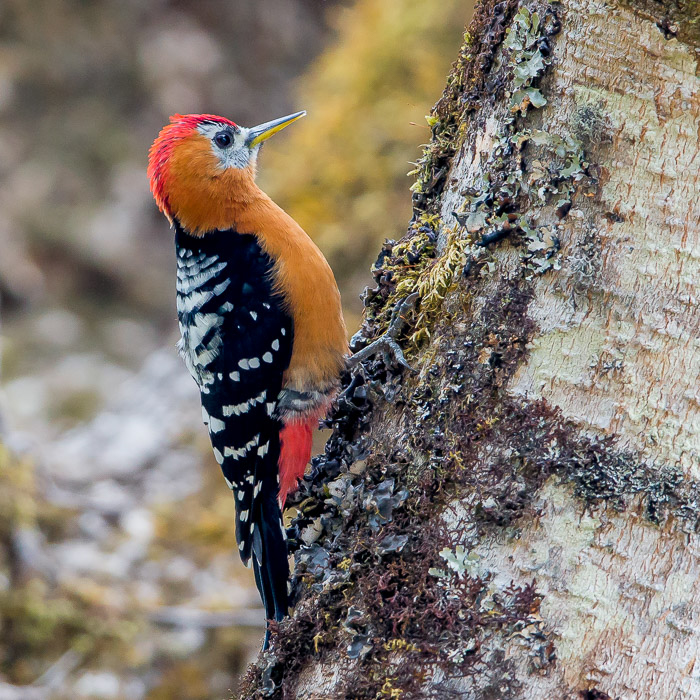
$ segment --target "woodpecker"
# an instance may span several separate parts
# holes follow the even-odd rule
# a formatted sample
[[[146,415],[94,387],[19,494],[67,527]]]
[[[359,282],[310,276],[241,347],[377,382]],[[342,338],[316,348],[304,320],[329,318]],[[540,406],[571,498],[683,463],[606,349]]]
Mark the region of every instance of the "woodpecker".
[[[203,420],[208,429],[214,454],[235,499],[236,534],[241,560],[252,567],[268,620],[280,620],[288,613],[288,561],[282,513],[287,495],[294,490],[310,458],[312,434],[335,396],[348,349],[338,287],[326,259],[302,228],[255,184],[257,158],[262,142],[306,114],[302,111],[247,129],[225,118],[207,114],[173,115],[149,150],[148,178],[155,201],[175,230],[177,311],[181,336],[177,347],[200,390]],[[269,625],[263,647],[269,644]]]

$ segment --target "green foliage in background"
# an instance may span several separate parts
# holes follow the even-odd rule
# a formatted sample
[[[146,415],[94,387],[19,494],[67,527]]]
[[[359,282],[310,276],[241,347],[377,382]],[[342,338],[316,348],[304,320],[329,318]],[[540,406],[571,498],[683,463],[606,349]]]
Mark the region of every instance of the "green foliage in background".
[[[346,306],[357,313],[360,305],[354,301],[362,286],[369,281],[369,268],[383,239],[403,236],[411,211],[410,179],[406,175],[430,135],[425,116],[440,95],[451,62],[456,54],[474,3],[468,0],[360,0],[350,9],[339,10],[335,18],[337,39],[316,62],[300,83],[298,107],[308,109],[308,117],[292,127],[261,159],[261,182],[271,195],[295,217],[327,254],[343,291]]]

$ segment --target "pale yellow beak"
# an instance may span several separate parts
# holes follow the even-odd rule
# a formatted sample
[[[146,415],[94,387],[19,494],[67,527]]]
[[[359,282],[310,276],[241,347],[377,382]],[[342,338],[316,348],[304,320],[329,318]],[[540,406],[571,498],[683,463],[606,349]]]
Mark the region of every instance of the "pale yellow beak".
[[[301,111],[296,113],[267,122],[251,128],[246,142],[249,148],[253,148],[288,126],[306,115],[306,111]]]

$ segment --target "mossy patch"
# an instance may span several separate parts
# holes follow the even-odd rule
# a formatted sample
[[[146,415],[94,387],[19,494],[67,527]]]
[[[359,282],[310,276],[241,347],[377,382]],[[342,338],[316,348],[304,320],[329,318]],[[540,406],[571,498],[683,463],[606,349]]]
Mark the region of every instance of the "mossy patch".
[[[414,188],[415,215],[406,235],[397,243],[387,241],[373,269],[377,287],[365,293],[365,325],[355,339],[355,347],[386,329],[393,307],[410,293],[418,292],[420,298],[411,339],[413,347],[430,338],[431,326],[448,294],[455,290],[463,274],[489,275],[496,268],[487,247],[509,236],[522,245],[523,264],[531,277],[557,267],[558,236],[555,228],[571,209],[571,197],[587,173],[582,144],[573,134],[564,138],[543,130],[521,128],[522,117],[547,103],[536,86],[550,63],[552,37],[559,31],[560,23],[555,11],[547,5],[533,11],[500,3],[494,17],[501,17],[485,31],[481,14],[477,13],[473,25],[490,35],[479,44],[482,60],[488,46],[490,59],[481,61],[507,98],[510,109],[503,115],[501,128],[486,166],[490,170],[478,187],[463,191],[463,203],[453,221],[440,221],[438,202],[443,185],[437,186],[438,174],[448,174],[452,157],[464,139],[466,124],[476,131],[480,124],[463,92],[460,99],[454,91],[476,80],[469,51],[475,44],[472,29],[448,80],[448,87],[432,114],[434,136],[420,163]],[[549,161],[546,169],[538,159],[526,168],[522,154],[527,147],[541,149]],[[496,11],[486,2],[479,12]],[[505,15],[512,16],[512,26],[505,27]],[[495,37],[506,38],[500,51]],[[486,94],[483,101],[494,100],[497,94]],[[451,105],[452,117],[447,119],[447,105]]]
[[[432,137],[431,142],[427,145],[415,171],[416,181],[412,188],[413,193],[414,211],[430,211],[444,186],[451,161],[459,146],[465,125],[464,115],[468,112],[477,110],[487,94],[494,99],[502,92],[504,85],[500,77],[488,84],[490,71],[498,48],[503,40],[507,26],[518,5],[517,0],[482,0],[476,5],[474,18],[464,36],[464,42],[447,80],[447,84],[442,96],[433,109],[429,119]]]

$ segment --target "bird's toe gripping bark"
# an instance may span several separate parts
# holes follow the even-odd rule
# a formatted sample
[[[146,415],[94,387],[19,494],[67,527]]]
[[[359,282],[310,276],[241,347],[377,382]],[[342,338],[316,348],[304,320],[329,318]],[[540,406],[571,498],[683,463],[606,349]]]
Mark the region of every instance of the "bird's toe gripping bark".
[[[403,352],[396,339],[403,330],[407,322],[406,315],[414,306],[419,297],[418,292],[413,292],[395,306],[389,326],[385,333],[367,346],[348,358],[347,365],[350,370],[379,352],[383,352],[385,363],[388,367],[400,365],[410,370],[415,371],[405,359]]]

